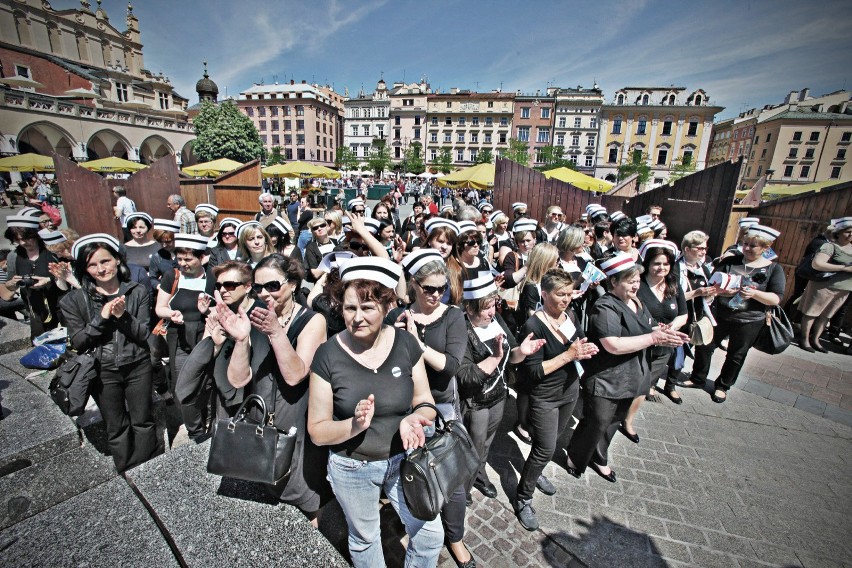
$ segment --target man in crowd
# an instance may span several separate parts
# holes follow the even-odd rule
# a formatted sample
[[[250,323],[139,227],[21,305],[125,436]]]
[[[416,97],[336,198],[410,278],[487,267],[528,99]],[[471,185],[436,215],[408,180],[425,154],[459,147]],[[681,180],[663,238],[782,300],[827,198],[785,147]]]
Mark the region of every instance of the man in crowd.
[[[176,193],[168,197],[167,204],[168,208],[174,212],[174,221],[180,224],[180,233],[194,234],[198,232],[194,213],[187,209],[184,198]]]
[[[255,221],[258,221],[265,228],[279,215],[275,206],[274,198],[271,193],[262,193],[258,199],[261,209],[255,216]]]
[[[122,228],[124,237],[124,243],[132,239],[130,232],[126,225],[127,216],[136,212],[136,206],[134,201],[127,197],[125,188],[121,186],[117,186],[113,189],[113,193],[117,198],[116,204],[113,208],[115,217],[119,222]]]

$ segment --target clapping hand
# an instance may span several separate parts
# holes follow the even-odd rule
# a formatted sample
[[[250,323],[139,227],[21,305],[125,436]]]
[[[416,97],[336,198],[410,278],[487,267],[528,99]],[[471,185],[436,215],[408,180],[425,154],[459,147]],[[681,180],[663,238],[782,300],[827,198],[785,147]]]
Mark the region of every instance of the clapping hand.
[[[354,413],[354,424],[360,433],[361,432],[369,428],[375,411],[375,398],[373,394],[370,394],[367,398],[359,401],[356,405]]]
[[[123,295],[109,302],[110,306],[110,311],[111,315],[118,319],[122,317],[126,311],[126,297]]]
[[[240,341],[245,340],[249,336],[251,329],[251,323],[244,309],[241,306],[236,314],[223,302],[216,305],[216,313],[219,324],[225,332],[235,340]]]
[[[570,359],[574,361],[589,359],[599,352],[597,345],[588,342],[587,338],[580,338],[572,343],[568,351]]]
[[[665,325],[661,325],[653,330],[651,334],[654,341],[653,345],[659,345],[669,347],[677,347],[689,341],[689,336],[683,333],[671,329]]]
[[[252,325],[267,336],[275,335],[283,329],[279,321],[276,313],[274,309],[274,303],[270,300],[265,308],[256,307],[249,316]]]
[[[530,333],[521,343],[519,347],[520,352],[526,357],[535,353],[543,347],[546,343],[546,339],[534,339],[533,333]]]
[[[198,295],[197,304],[198,311],[202,314],[207,314],[210,308],[211,302],[214,299],[208,294],[203,292]]]

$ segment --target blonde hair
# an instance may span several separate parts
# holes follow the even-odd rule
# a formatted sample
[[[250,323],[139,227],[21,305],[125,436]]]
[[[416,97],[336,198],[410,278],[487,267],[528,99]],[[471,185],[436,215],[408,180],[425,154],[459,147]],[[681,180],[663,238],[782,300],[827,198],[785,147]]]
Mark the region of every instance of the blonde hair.
[[[269,235],[266,230],[259,226],[251,226],[242,231],[239,237],[238,246],[241,257],[247,260],[252,259],[251,253],[249,252],[246,244],[249,238],[254,237],[256,233],[260,233],[264,237],[265,243],[265,251],[263,255],[265,257],[276,252]]]
[[[522,291],[524,286],[528,283],[539,284],[545,273],[552,269],[557,265],[559,258],[559,253],[557,247],[549,243],[540,243],[535,245],[530,253],[526,266],[527,270],[525,277],[518,285]]]

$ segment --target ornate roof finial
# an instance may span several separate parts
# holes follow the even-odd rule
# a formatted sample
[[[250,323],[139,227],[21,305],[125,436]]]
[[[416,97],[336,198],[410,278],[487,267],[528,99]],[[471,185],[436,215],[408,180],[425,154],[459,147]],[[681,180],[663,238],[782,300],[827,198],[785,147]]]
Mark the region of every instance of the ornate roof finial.
[[[128,14],[132,14],[133,10],[132,2],[131,4],[129,1],[127,9],[128,13]]]
[[[86,0],[80,0],[81,6],[86,10],[90,10],[90,3]]]
[[[209,78],[209,76],[207,68],[207,61],[205,61],[203,62],[204,68],[204,78]]]

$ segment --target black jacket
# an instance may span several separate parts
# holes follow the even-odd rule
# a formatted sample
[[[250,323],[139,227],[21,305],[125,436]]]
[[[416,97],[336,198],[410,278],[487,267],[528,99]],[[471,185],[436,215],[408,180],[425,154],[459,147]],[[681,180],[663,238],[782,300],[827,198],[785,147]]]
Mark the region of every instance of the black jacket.
[[[477,336],[469,320],[465,318],[468,336],[468,345],[464,356],[456,375],[461,398],[465,400],[465,405],[471,409],[489,408],[504,399],[508,392],[504,377],[505,371],[501,373],[499,368],[488,376],[478,367],[478,363],[492,356],[492,352]],[[509,351],[517,346],[517,342],[500,315],[495,313],[495,318],[503,330],[509,345]],[[506,367],[512,364],[507,361]]]
[[[119,295],[124,295],[126,299],[126,309],[124,315],[117,319],[113,317],[105,319],[101,317],[102,303],[86,299],[87,291],[83,289],[76,289],[65,295],[60,302],[60,306],[68,332],[72,348],[79,353],[113,341],[114,345],[115,365],[118,367],[140,361],[149,357],[147,339],[150,334],[149,328],[150,298],[144,287],[135,282],[122,282],[119,288]]]

